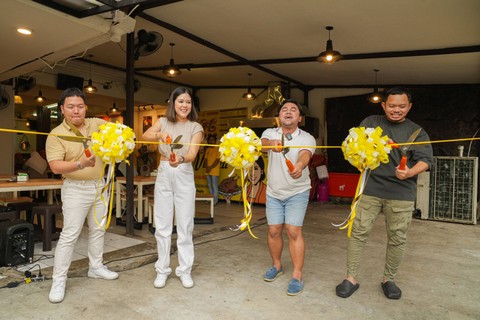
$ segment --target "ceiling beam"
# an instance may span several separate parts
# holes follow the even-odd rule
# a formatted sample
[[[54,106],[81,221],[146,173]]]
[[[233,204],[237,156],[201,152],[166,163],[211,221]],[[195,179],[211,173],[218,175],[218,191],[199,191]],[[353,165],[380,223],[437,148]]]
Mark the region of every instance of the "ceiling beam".
[[[442,55],[451,54],[459,54],[480,52],[480,45],[476,45],[474,46],[455,47],[435,49],[425,49],[405,51],[377,52],[353,54],[347,54],[343,55],[343,60],[379,59],[384,58],[415,57],[414,56]],[[250,60],[250,62],[261,65],[274,64],[300,63],[311,62],[317,62],[317,56],[312,56],[308,57],[302,57],[286,58],[270,59]],[[200,64],[179,64],[176,66],[182,69],[211,68],[226,67],[247,65],[247,63],[240,61],[231,61],[229,62],[208,63]],[[154,67],[137,68],[138,71],[152,71],[161,70],[164,66],[156,66]]]
[[[146,20],[151,22],[191,40],[207,47],[234,59],[242,63],[242,64],[249,65],[257,69],[267,73],[291,83],[294,83],[301,87],[307,87],[306,85],[299,81],[264,67],[257,63],[253,63],[249,60],[225,49],[218,46],[206,40],[177,27],[161,20],[155,18],[143,12],[136,14]]]
[[[118,1],[114,0],[96,0],[104,5],[95,5],[87,1],[83,1],[83,7],[81,9],[82,3],[76,0],[76,6],[69,6],[67,1],[37,0],[32,0],[35,2],[50,8],[78,18],[83,18],[92,16],[111,11],[127,9],[129,10],[137,5],[141,6],[141,10],[144,10],[169,4],[182,1],[184,0],[122,0]]]

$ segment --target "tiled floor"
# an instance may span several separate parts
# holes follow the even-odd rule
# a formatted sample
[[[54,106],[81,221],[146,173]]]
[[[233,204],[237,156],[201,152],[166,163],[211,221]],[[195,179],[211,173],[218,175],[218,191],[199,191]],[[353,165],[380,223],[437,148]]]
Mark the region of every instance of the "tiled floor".
[[[52,241],[52,251],[42,251],[43,245],[41,241],[35,243],[34,254],[34,262],[31,264],[19,266],[17,268],[18,271],[34,270],[38,270],[37,263],[41,269],[47,268],[53,266],[55,248],[58,241]],[[105,253],[144,243],[144,241],[116,234],[108,231],[105,236],[104,249]],[[88,228],[84,228],[75,246],[72,261],[81,260],[79,259],[87,258],[88,232]]]

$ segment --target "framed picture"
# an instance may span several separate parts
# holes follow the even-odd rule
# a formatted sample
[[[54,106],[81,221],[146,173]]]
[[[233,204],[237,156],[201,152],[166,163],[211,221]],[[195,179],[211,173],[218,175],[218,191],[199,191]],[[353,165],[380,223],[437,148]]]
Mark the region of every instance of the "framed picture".
[[[143,116],[143,132],[144,132],[149,128],[152,126],[152,116]]]

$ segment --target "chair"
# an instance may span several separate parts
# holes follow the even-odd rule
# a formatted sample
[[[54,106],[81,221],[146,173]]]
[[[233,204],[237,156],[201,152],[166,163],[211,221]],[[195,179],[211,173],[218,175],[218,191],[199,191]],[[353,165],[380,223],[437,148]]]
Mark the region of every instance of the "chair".
[[[143,223],[144,216],[147,217],[149,208],[148,207],[148,197],[145,193],[142,197],[141,201],[143,201],[143,206],[142,204],[143,209],[142,212],[138,212],[138,203],[137,205],[138,199],[137,191],[135,188],[134,195],[134,207],[136,219],[138,223]],[[125,186],[121,185],[120,188],[121,194],[120,201],[122,209],[122,213],[125,209],[124,208],[126,205],[126,190]]]
[[[60,230],[57,229],[56,224],[56,215],[62,213],[62,205],[40,205],[33,208],[32,212],[34,220],[36,216],[36,218],[38,223],[39,229],[42,234],[41,238],[43,242],[43,251],[51,251],[52,247],[51,242],[53,240],[58,240],[60,235]],[[43,228],[42,225],[42,219],[43,221]]]
[[[211,194],[196,194],[196,196],[195,200],[198,201],[204,201],[209,202],[210,210],[210,216],[208,217],[196,217],[194,218],[194,222],[198,224],[213,224],[214,222],[214,196]]]

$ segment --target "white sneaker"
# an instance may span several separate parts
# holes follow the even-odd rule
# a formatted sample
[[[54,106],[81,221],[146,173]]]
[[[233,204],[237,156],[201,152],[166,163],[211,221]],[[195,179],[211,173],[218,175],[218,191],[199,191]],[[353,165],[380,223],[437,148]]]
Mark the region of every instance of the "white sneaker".
[[[184,288],[192,288],[194,286],[194,282],[190,274],[185,274],[187,273],[183,274],[182,274],[179,276],[181,281]]]
[[[52,286],[49,295],[49,301],[52,303],[58,303],[63,301],[64,299],[65,294],[66,280],[62,279],[53,279],[52,282]]]
[[[157,288],[162,288],[166,285],[166,281],[168,277],[168,275],[164,273],[157,273],[156,279],[155,279],[154,283],[154,287]]]
[[[102,267],[95,269],[94,269],[90,267],[88,271],[88,277],[93,278],[109,280],[113,280],[118,278],[119,277],[118,273],[108,270],[106,266],[102,266]]]

